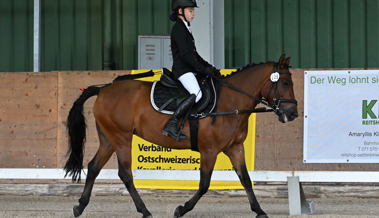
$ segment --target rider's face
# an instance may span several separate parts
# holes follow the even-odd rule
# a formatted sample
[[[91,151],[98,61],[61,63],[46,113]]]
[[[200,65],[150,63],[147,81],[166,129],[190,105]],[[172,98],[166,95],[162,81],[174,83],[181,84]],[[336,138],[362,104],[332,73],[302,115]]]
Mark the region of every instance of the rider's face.
[[[195,15],[195,11],[194,7],[186,7],[184,10],[184,15],[186,18],[188,22],[192,22],[193,18],[194,20]],[[182,9],[179,9],[179,14],[183,14],[181,13],[182,11]]]

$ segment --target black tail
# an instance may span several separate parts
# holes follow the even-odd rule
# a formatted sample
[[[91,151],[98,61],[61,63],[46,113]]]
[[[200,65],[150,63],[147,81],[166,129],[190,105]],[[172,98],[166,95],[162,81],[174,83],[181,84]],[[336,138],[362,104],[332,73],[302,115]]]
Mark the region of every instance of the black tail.
[[[81,171],[83,168],[83,163],[84,145],[86,138],[86,127],[85,118],[83,114],[83,106],[86,100],[93,96],[98,95],[102,87],[90,86],[82,92],[80,96],[74,103],[69,113],[67,120],[68,139],[69,143],[69,149],[67,154],[69,157],[63,169],[66,171],[65,178],[67,175],[72,176],[72,181],[75,182],[75,181],[80,182],[81,176]]]

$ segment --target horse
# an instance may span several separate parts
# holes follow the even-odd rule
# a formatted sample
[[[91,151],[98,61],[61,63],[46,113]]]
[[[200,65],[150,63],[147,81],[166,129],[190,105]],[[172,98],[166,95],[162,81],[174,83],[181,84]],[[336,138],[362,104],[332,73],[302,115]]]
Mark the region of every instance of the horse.
[[[67,119],[67,126],[69,142],[68,159],[65,165],[66,176],[71,176],[73,182],[79,182],[81,172],[83,168],[83,152],[86,133],[86,125],[83,113],[83,106],[86,100],[93,96],[97,96],[93,109],[99,140],[99,147],[96,154],[88,164],[88,171],[83,192],[79,200],[79,205],[73,207],[73,213],[76,218],[81,215],[89,202],[94,182],[99,173],[114,152],[116,153],[118,162],[118,175],[126,187],[135,204],[137,211],[145,217],[153,217],[145,205],[134,185],[131,167],[131,147],[133,134],[151,142],[174,149],[191,149],[189,138],[179,141],[162,134],[163,125],[170,119],[169,115],[159,113],[153,109],[149,101],[151,83],[137,80],[124,80],[100,87],[96,86],[91,86],[84,90],[72,106]],[[259,103],[264,103],[273,110],[278,117],[279,121],[284,123],[294,120],[298,115],[289,65],[290,59],[283,54],[277,62],[268,62],[254,65],[250,64],[228,76],[220,78],[220,84],[217,108],[218,112],[236,111],[222,116],[218,116],[215,120],[209,116],[200,120],[198,127],[198,148],[200,155],[200,177],[199,188],[192,198],[183,205],[179,205],[174,211],[174,217],[181,217],[193,209],[198,201],[208,190],[217,155],[221,152],[227,155],[247,194],[251,209],[260,218],[268,217],[259,204],[252,188],[252,183],[246,167],[243,143],[247,135],[248,129],[248,119],[250,114]],[[189,124],[187,122],[182,130],[185,135],[190,135]],[[238,112],[242,109],[253,109],[248,113]]]

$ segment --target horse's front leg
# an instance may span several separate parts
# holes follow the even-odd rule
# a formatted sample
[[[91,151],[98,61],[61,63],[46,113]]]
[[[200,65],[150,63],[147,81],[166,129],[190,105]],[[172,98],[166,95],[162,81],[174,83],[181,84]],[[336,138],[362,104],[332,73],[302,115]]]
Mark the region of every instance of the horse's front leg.
[[[217,156],[217,154],[201,153],[200,172],[200,180],[199,189],[191,199],[184,204],[184,206],[181,205],[176,208],[174,213],[174,217],[180,217],[182,216],[193,209],[199,200],[208,190],[210,183],[211,177]]]
[[[243,144],[237,144],[230,148],[226,151],[224,153],[229,157],[234,168],[248,196],[248,197],[250,204],[251,210],[255,212],[257,214],[256,218],[266,218],[268,217],[264,211],[261,208],[257,200],[253,190],[252,187],[252,183],[246,167],[245,158],[245,156]]]

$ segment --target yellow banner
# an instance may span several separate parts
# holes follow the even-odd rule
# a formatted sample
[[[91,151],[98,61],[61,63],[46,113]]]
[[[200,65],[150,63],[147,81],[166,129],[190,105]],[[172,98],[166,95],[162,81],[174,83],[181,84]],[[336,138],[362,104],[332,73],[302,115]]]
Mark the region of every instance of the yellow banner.
[[[200,153],[189,150],[178,150],[162,147],[147,141],[137,136],[134,135],[132,145],[132,170],[194,170],[198,171],[200,167]],[[184,181],[162,180],[162,178],[157,178],[157,180],[135,180],[135,184],[137,188],[172,189],[197,189],[198,187],[199,181],[189,180],[191,181]],[[255,114],[252,114],[249,119],[249,126],[247,138],[244,143],[246,163],[248,170],[254,170],[255,126]],[[215,181],[211,183],[210,189],[239,189],[243,188],[239,181]],[[228,157],[221,152],[218,156],[214,170],[233,170],[233,168]],[[161,70],[154,70],[156,76],[142,79],[140,80],[149,81],[159,80],[161,74]],[[142,73],[149,70],[133,70],[132,74]],[[221,70],[222,74],[230,74],[233,70]]]

